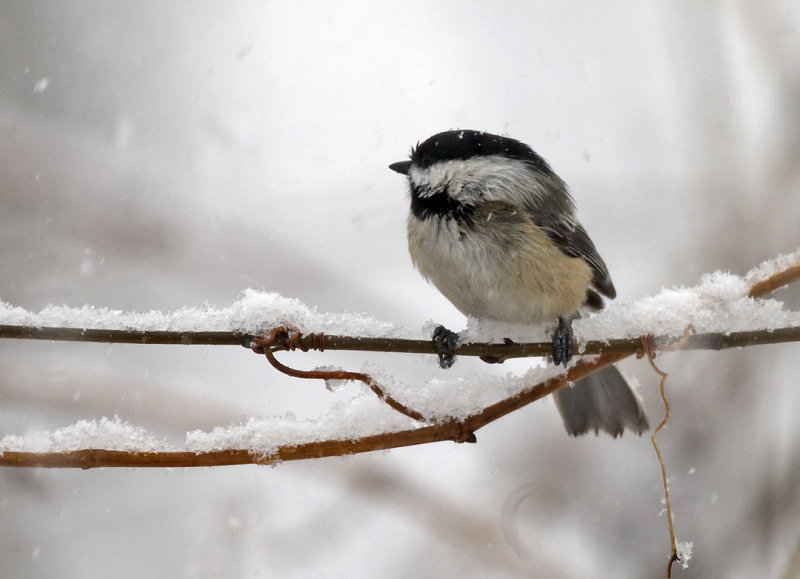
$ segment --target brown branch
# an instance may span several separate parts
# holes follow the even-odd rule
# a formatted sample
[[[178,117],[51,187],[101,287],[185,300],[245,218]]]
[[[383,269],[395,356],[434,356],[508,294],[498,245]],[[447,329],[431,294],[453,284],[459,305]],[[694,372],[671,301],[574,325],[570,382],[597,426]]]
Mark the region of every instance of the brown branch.
[[[0,324],[0,339],[19,339],[139,344],[222,345],[236,345],[249,347],[254,334],[240,331],[164,331],[118,330],[85,328],[39,327]],[[719,349],[795,341],[800,341],[800,328],[784,328],[777,330],[761,330],[723,334],[697,334],[682,349]],[[432,340],[417,340],[393,338],[373,338],[350,336],[325,335],[325,350],[370,351],[428,354],[437,353]],[[547,356],[553,352],[551,342],[529,343],[508,342],[501,344],[465,343],[458,346],[455,354],[463,356],[484,356],[504,358]],[[748,294],[751,298],[761,297],[800,278],[800,262],[787,267],[765,279],[753,283]],[[608,353],[635,353],[640,346],[640,338],[597,340],[587,342],[581,350],[582,354],[593,355]],[[316,334],[308,334],[292,344],[292,349],[317,349],[314,342]],[[656,347],[662,348],[676,340],[671,336],[654,337]],[[287,336],[280,345],[289,346]]]
[[[156,344],[165,345],[238,345],[247,347],[253,334],[231,331],[215,331],[193,332],[170,331],[115,330],[103,329],[56,327],[40,327],[9,325],[0,325],[0,338],[58,341],[73,341],[95,343]]]
[[[0,338],[137,344],[234,345],[249,347],[253,338],[252,334],[236,332],[189,332],[110,330],[49,327],[41,328],[7,325],[0,325]],[[800,327],[787,327],[773,330],[756,330],[728,333],[707,333],[693,335],[681,349],[723,350],[722,349],[800,341]],[[373,338],[333,335],[324,335],[325,350],[388,352],[392,353],[435,354],[436,350],[432,340],[421,340],[394,338]],[[525,357],[548,356],[552,354],[552,342],[513,343],[466,343],[457,345],[455,354],[462,356],[486,356],[504,359]],[[633,338],[587,341],[580,350],[582,355],[593,355],[617,353],[633,354],[640,346],[639,337]],[[680,338],[665,335],[653,338],[657,347],[662,349]],[[311,334],[301,337],[296,345],[314,349]]]
[[[800,279],[800,262],[772,275],[768,278],[754,283],[751,287],[748,296],[752,298],[756,298],[761,297],[795,281]]]
[[[641,343],[639,339],[588,342],[582,350],[582,354],[603,354],[592,361],[581,360],[566,373],[530,387],[463,420],[450,420],[417,428],[350,439],[337,439],[282,446],[264,453],[240,449],[229,449],[206,452],[175,451],[167,452],[141,452],[95,449],[43,453],[8,451],[0,454],[0,466],[65,468],[130,467],[176,467],[248,464],[267,464],[285,461],[360,453],[441,441],[475,442],[475,431],[507,414],[550,394],[570,382],[576,381],[637,351]],[[236,332],[156,332],[63,328],[35,328],[0,325],[0,338],[158,344],[232,344],[249,346],[254,336]],[[769,344],[800,340],[800,328],[789,327],[771,331],[766,330],[725,334],[702,334],[685,336],[680,340],[679,349],[721,349],[761,344]],[[324,336],[324,348],[330,350],[352,350],[421,353],[436,353],[430,340],[403,340],[384,338],[363,338],[343,336]],[[458,348],[457,354],[505,358],[550,355],[551,343],[505,344],[464,344]],[[752,285],[750,297],[760,296],[800,277],[800,264]],[[282,345],[277,338],[273,345],[289,349],[321,348],[321,337],[310,335],[304,337],[288,336]],[[663,348],[677,344],[674,337],[653,338],[653,346]]]
[[[420,413],[404,405],[385,392],[375,379],[364,373],[339,370],[318,370],[304,371],[289,367],[279,362],[274,356],[274,351],[293,349],[300,336],[297,332],[290,336],[286,328],[280,327],[272,330],[268,337],[253,336],[254,349],[259,353],[263,353],[270,364],[279,371],[292,377],[308,379],[360,381],[366,385],[383,401],[393,409],[414,420],[425,421],[425,417]],[[317,349],[323,350],[324,339],[321,334],[310,334],[318,343]],[[289,346],[276,346],[275,343],[278,338],[289,340]]]
[[[672,567],[674,562],[680,560],[677,554],[677,550],[667,474],[662,454],[656,440],[656,436],[666,425],[670,417],[670,409],[666,393],[666,381],[668,374],[660,369],[655,362],[655,350],[650,336],[642,337],[642,354],[646,356],[651,367],[660,377],[660,393],[665,411],[664,417],[658,425],[651,433],[651,442],[657,456],[661,471],[669,533],[671,551],[667,571],[667,578],[672,577]]]
[[[444,441],[475,442],[475,431],[492,422],[565,386],[622,359],[625,355],[607,355],[588,361],[582,360],[565,373],[530,387],[517,394],[492,405],[460,421],[454,419],[422,427],[349,439],[337,439],[282,446],[264,453],[238,449],[217,450],[208,452],[137,452],[99,449],[85,449],[62,452],[24,452],[10,451],[0,454],[0,466],[62,468],[137,467],[185,467],[254,464],[271,464],[287,461],[347,455]]]

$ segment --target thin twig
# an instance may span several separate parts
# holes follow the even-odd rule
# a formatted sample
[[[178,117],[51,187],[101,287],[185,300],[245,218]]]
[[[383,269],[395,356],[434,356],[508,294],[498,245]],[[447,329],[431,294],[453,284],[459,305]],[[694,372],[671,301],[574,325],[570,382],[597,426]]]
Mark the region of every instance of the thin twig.
[[[197,332],[114,330],[0,325],[0,339],[19,339],[137,344],[188,345],[233,345],[249,347],[254,334],[238,332]],[[800,327],[788,327],[772,330],[756,330],[726,333],[707,333],[694,335],[681,346],[686,350],[714,350],[800,341]],[[364,351],[421,354],[436,354],[434,341],[394,338],[370,338],[325,334],[325,350],[335,351]],[[552,342],[513,343],[464,343],[458,345],[455,354],[461,356],[486,356],[504,359],[552,355]],[[616,354],[634,354],[641,344],[639,338],[592,340],[585,343],[580,349],[582,355]],[[653,338],[656,348],[662,349],[675,342],[676,337],[664,335]],[[300,349],[305,348],[314,349],[312,336],[308,334],[301,337],[295,346]]]
[[[642,352],[647,358],[653,371],[660,375],[660,393],[665,411],[664,417],[655,429],[651,432],[651,442],[656,453],[661,470],[665,501],[665,505],[668,522],[671,552],[668,564],[667,575],[668,579],[672,576],[671,572],[673,563],[679,560],[677,550],[669,492],[668,480],[665,466],[661,452],[656,440],[656,436],[668,422],[670,415],[670,410],[665,391],[665,385],[668,374],[659,369],[655,363],[655,350],[650,336],[644,336],[641,341],[642,345]]]
[[[307,379],[336,380],[351,380],[360,381],[367,385],[378,397],[396,411],[414,420],[425,421],[425,417],[420,413],[404,405],[385,392],[375,379],[364,373],[339,370],[314,370],[308,371],[298,370],[287,366],[278,361],[274,355],[274,351],[294,349],[294,346],[276,346],[275,342],[279,337],[283,339],[288,338],[290,344],[296,344],[301,335],[296,331],[292,337],[286,328],[280,327],[275,329],[266,337],[253,336],[253,341],[259,349],[259,353],[263,353],[270,364],[279,371],[293,377]],[[320,346],[316,349],[324,349],[322,336],[318,333],[315,339],[319,341]]]
[[[795,281],[800,279],[800,262],[772,275],[768,278],[755,283],[751,287],[748,296],[752,298],[756,298],[761,297]]]
[[[359,453],[440,441],[474,442],[474,432],[483,426],[564,386],[570,381],[576,381],[635,352],[642,343],[637,339],[588,342],[582,350],[583,354],[604,354],[590,362],[582,360],[567,372],[526,389],[518,394],[490,406],[463,420],[450,420],[420,427],[351,439],[334,439],[281,446],[261,452],[239,449],[226,449],[207,452],[176,451],[168,452],[145,452],[93,449],[43,453],[7,451],[0,454],[0,466],[65,468],[128,467],[177,467],[267,463]],[[0,325],[0,338],[160,344],[224,344],[250,346],[254,336],[239,332],[203,332],[135,331],[65,328],[40,328]],[[716,349],[795,341],[800,341],[800,328],[790,327],[772,331],[739,332],[731,334],[700,334],[685,337],[680,343],[681,349]],[[426,353],[436,353],[432,341],[338,336],[325,336],[324,349]],[[549,355],[552,351],[551,343],[506,344],[462,344],[456,354],[504,358]],[[751,296],[759,296],[799,277],[793,266],[751,287]],[[309,334],[292,343],[293,347],[304,349],[319,348],[318,338]],[[652,340],[652,347],[661,348],[676,343],[673,337],[663,336]],[[666,482],[666,473],[662,462],[662,477]]]
[[[183,331],[99,329],[88,328],[52,327],[45,326],[41,327],[10,325],[0,325],[0,338],[58,341],[71,341],[95,343],[154,344],[163,345],[234,345],[248,347],[252,334],[233,331],[205,331],[201,332]]]
[[[94,449],[85,449],[61,452],[29,452],[7,451],[0,454],[0,466],[60,468],[141,467],[186,467],[252,464],[274,464],[279,462],[355,454],[444,441],[463,442],[476,442],[475,432],[484,426],[567,385],[620,360],[625,355],[607,355],[588,361],[582,360],[565,373],[530,387],[515,395],[487,407],[463,420],[452,419],[425,426],[355,438],[333,439],[286,445],[260,451],[254,450],[228,449],[205,452],[170,451],[160,452],[142,452]]]

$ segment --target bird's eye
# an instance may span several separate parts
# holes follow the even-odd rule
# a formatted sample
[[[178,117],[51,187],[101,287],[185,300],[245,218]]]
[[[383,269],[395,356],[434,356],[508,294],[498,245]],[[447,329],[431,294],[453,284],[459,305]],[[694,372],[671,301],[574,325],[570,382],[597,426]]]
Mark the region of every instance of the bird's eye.
[[[429,167],[433,164],[434,160],[430,155],[425,155],[421,158],[420,163],[420,164],[423,168],[427,168]]]

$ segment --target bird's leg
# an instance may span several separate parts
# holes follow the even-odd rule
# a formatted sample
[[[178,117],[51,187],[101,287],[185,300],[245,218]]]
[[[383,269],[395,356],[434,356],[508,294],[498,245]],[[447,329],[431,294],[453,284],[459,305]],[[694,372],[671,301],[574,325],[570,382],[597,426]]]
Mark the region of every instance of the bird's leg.
[[[558,317],[559,324],[554,333],[552,338],[553,350],[553,360],[556,366],[561,365],[566,367],[572,356],[572,345],[573,333],[570,320],[565,321],[563,317]]]
[[[440,367],[444,369],[450,368],[453,364],[455,360],[455,352],[458,342],[458,334],[446,328],[442,325],[438,325],[433,332],[433,340],[436,347],[437,354]]]

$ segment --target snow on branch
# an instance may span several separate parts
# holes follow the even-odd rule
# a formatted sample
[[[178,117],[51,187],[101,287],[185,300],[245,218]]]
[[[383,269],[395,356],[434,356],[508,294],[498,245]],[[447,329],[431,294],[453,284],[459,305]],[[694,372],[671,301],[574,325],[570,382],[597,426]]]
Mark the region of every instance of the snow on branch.
[[[439,441],[474,442],[477,429],[568,384],[642,349],[642,336],[650,336],[649,344],[662,349],[717,349],[800,340],[800,312],[787,311],[777,299],[756,299],[800,278],[800,250],[760,264],[743,277],[721,272],[706,275],[694,288],[672,288],[636,302],[611,304],[603,313],[575,321],[576,348],[582,354],[601,354],[592,360],[584,358],[565,372],[552,367],[533,368],[521,376],[478,375],[472,378],[431,379],[422,387],[405,386],[373,367],[364,373],[343,373],[365,382],[376,396],[368,392],[312,421],[300,421],[284,417],[257,418],[209,432],[189,432],[183,446],[176,448],[138,428],[119,420],[82,421],[55,431],[0,438],[0,465],[90,468],[116,466],[163,467],[268,463],[372,451]],[[36,314],[0,301],[0,338],[163,344],[250,345],[254,337],[272,335],[280,349],[359,350],[431,354],[435,351],[427,331],[412,332],[365,315],[320,313],[296,300],[249,289],[229,308],[186,308],[172,312],[132,313],[93,307],[50,306]],[[491,355],[503,358],[550,355],[551,345],[542,329],[468,320],[457,355]],[[277,327],[291,328],[292,332],[273,333]],[[372,385],[355,374],[372,379]]]
[[[311,333],[324,334],[324,349],[434,354],[435,350],[428,331],[411,331],[363,314],[319,312],[294,299],[271,293],[248,289],[231,306],[224,308],[201,307],[184,308],[171,312],[154,311],[139,313],[89,306],[78,307],[50,306],[36,313],[0,301],[0,338],[145,344],[238,345],[249,347],[253,335],[265,335],[278,326],[290,327],[305,336],[297,346],[312,348]],[[634,352],[643,334],[655,334],[657,346],[662,346],[682,336],[690,324],[696,335],[686,343],[685,349],[718,349],[797,340],[791,328],[798,326],[798,313],[784,310],[782,303],[774,300],[754,300],[800,277],[800,254],[799,250],[761,264],[743,277],[721,272],[705,275],[697,286],[664,289],[659,294],[633,302],[612,302],[601,314],[577,320],[574,324],[579,351],[584,354]],[[458,355],[477,356],[491,355],[508,357],[545,356],[551,353],[550,341],[542,329],[469,319],[466,331],[462,333]],[[515,343],[504,343],[508,337]]]

